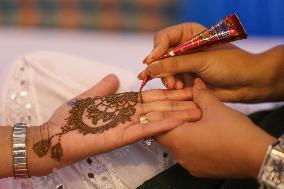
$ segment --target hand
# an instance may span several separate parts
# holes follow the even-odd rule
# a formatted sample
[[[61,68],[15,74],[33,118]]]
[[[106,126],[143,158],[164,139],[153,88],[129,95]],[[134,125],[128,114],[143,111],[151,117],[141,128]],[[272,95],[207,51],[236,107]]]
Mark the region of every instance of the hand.
[[[147,136],[153,136],[170,130],[187,121],[194,121],[200,118],[201,112],[196,105],[191,101],[187,101],[192,99],[192,94],[190,89],[186,90],[156,90],[146,91],[142,93],[144,104],[140,103],[139,95],[135,96],[136,100],[132,98],[133,102],[127,101],[124,106],[125,108],[132,103],[134,106],[134,113],[129,109],[119,112],[126,115],[119,118],[124,120],[110,126],[106,129],[100,131],[94,134],[87,130],[82,129],[81,122],[87,125],[91,128],[95,128],[108,122],[114,121],[119,116],[108,116],[117,109],[119,105],[124,103],[126,99],[122,99],[115,101],[108,100],[101,101],[100,97],[97,103],[103,103],[98,107],[99,111],[92,110],[92,105],[89,105],[84,109],[79,121],[74,117],[70,118],[74,112],[80,112],[80,108],[75,105],[65,104],[58,108],[48,122],[43,125],[43,127],[31,128],[30,139],[32,134],[35,139],[28,141],[29,151],[29,156],[34,158],[30,160],[29,169],[33,175],[44,175],[50,172],[54,168],[62,167],[80,160],[84,158],[113,150],[122,146],[136,142]],[[77,97],[77,100],[83,99],[84,104],[87,97],[105,96],[115,92],[118,87],[118,81],[115,76],[111,75],[104,79],[92,88]],[[40,158],[33,148],[35,144],[44,144],[47,140],[42,139],[48,139],[55,134],[51,141],[51,147],[42,149],[48,149]],[[60,158],[50,158],[53,154],[52,146],[60,143],[54,152],[61,154]],[[139,124],[139,117],[144,114],[150,122],[147,124]],[[74,125],[66,127],[69,120],[76,121]],[[103,110],[112,103],[114,108],[110,108],[110,110],[105,112]],[[63,133],[61,138],[57,134],[64,130],[69,132]],[[103,116],[98,120],[96,121],[97,116]],[[93,115],[89,111],[88,107],[93,111]],[[110,114],[102,115],[107,112]],[[133,103],[137,100],[137,104]]]
[[[142,80],[147,72],[153,78],[161,78],[165,86],[169,89],[180,89],[188,86],[192,86],[192,82],[195,76],[201,78],[206,84],[209,90],[222,101],[241,102],[252,102],[270,100],[278,100],[283,98],[284,87],[280,84],[283,80],[281,76],[283,73],[276,74],[279,70],[283,70],[284,65],[280,68],[284,59],[283,55],[283,48],[277,48],[268,52],[260,54],[253,54],[245,51],[231,44],[223,45],[187,55],[172,57],[153,62],[156,58],[162,55],[177,45],[186,41],[205,29],[202,25],[194,23],[182,24],[170,27],[162,30],[157,33],[154,38],[154,48],[144,61],[148,66],[144,71],[139,74],[138,78]],[[276,90],[278,94],[273,94]],[[279,91],[281,87],[282,92]]]
[[[270,144],[274,143],[277,140],[252,123],[246,116],[226,106],[207,90],[204,83],[200,79],[196,79],[193,89],[193,99],[201,109],[202,113],[202,118],[198,121],[184,124],[156,138],[158,142],[169,148],[176,158],[178,162],[190,172],[194,176],[212,178],[241,178],[256,177],[267,149]]]

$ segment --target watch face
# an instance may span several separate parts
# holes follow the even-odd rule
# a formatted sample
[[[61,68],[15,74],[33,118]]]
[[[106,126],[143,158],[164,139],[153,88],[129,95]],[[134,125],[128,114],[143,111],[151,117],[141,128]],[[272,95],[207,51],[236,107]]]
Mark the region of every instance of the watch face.
[[[277,187],[284,186],[284,153],[281,152],[275,149],[272,149],[270,154],[267,160],[266,165],[262,168],[264,169],[263,172],[262,178],[265,183],[268,184],[273,187]]]

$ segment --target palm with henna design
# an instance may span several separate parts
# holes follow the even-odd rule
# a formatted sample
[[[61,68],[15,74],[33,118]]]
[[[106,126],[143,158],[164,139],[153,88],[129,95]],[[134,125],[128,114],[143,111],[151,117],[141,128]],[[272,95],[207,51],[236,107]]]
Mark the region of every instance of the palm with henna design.
[[[141,102],[139,93],[134,92],[130,92],[118,94],[110,94],[115,92],[118,86],[117,78],[112,75],[105,78],[94,87],[74,99],[76,99],[71,106],[67,103],[58,108],[46,125],[49,125],[47,130],[50,132],[43,137],[36,137],[34,145],[42,140],[54,135],[50,145],[53,150],[58,152],[60,156],[53,156],[53,151],[47,148],[46,152],[40,159],[45,159],[52,162],[55,167],[61,167],[80,160],[84,158],[106,152],[128,144],[136,142],[148,136],[153,136],[170,130],[180,125],[185,121],[194,121],[200,118],[201,113],[197,106],[191,101],[187,101],[192,99],[192,94],[190,89],[180,90],[154,90],[142,92],[142,96],[144,103]],[[141,115],[145,115],[150,122],[146,124],[140,124],[139,119]],[[55,162],[53,159],[61,160]],[[110,114],[116,116],[109,116]],[[61,147],[58,147],[59,143]]]

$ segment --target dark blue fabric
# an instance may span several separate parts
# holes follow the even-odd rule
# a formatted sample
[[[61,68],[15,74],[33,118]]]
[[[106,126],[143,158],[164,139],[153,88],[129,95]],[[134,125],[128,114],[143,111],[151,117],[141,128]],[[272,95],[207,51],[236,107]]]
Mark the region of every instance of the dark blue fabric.
[[[249,35],[274,36],[284,36],[284,0],[178,0],[180,5],[179,9],[180,11],[178,17],[179,17],[178,22],[186,22],[193,21],[198,22],[206,26],[210,26],[225,16],[230,14],[236,12],[239,16]]]

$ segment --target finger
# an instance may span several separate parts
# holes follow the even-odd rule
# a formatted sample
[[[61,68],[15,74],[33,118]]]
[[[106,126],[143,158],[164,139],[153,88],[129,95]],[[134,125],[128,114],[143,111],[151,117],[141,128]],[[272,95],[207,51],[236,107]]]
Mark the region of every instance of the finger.
[[[168,51],[169,47],[173,46],[171,45],[176,45],[179,43],[182,36],[183,30],[182,24],[177,25],[173,26],[172,26],[159,31],[154,35],[154,47],[150,54],[149,54],[145,60],[145,64],[149,64],[154,60],[161,56]]]
[[[180,89],[184,88],[184,84],[183,83],[181,80],[177,80],[175,85],[175,89]]]
[[[195,109],[188,110],[176,111],[157,112],[151,112],[144,115],[150,122],[162,120],[167,119],[169,118],[182,120],[187,121],[196,121],[200,119],[201,117],[201,111],[199,108],[195,108]]]
[[[154,62],[149,65],[148,66],[145,71],[144,74],[146,73],[153,78],[162,77],[164,77],[170,75],[175,75],[175,74],[188,72],[189,73],[200,73],[202,69],[206,66],[208,58],[206,58],[206,52],[201,52],[203,53],[202,55],[200,51],[192,54],[180,56],[171,57],[157,61]]]
[[[175,77],[176,83],[175,82],[175,87],[173,88],[178,89],[182,89],[184,86],[184,84],[182,80],[182,75],[181,74],[177,74]]]
[[[167,89],[174,89],[176,82],[176,80],[174,76],[168,76],[160,79],[162,80],[162,81],[164,85]]]
[[[137,109],[137,113],[138,115],[142,115],[146,114],[150,112],[157,112],[174,111],[189,110],[196,109],[197,107],[197,105],[192,101],[156,101],[158,102],[153,102],[141,104],[138,105]]]
[[[159,57],[161,56],[168,51],[170,47],[175,46],[182,43],[191,38],[198,33],[199,33],[205,29],[205,27],[199,24],[193,23],[186,23],[184,24],[180,24],[169,27],[159,31],[155,34],[154,39],[154,48],[151,53],[147,57],[144,62],[145,63],[149,64]]]
[[[116,75],[112,74],[109,74],[100,81],[94,86],[89,89],[78,96],[78,97],[82,98],[94,96],[105,96],[112,93],[116,92],[119,86],[119,81]]]
[[[124,134],[121,139],[123,145],[133,143],[142,139],[148,136],[154,136],[160,133],[162,133],[168,131],[177,127],[178,126],[183,124],[184,122],[185,121],[174,119],[165,119],[163,120],[150,122],[146,124],[136,124],[127,128],[124,132]]]
[[[198,78],[196,78],[194,82],[193,93],[193,99],[196,104],[201,108],[203,112],[207,110],[209,106],[211,108],[217,105],[221,104],[217,97],[210,93],[206,87],[206,86],[202,80]]]
[[[143,71],[138,74],[137,78],[141,80],[143,80],[147,73],[145,68]]]
[[[141,80],[143,80],[147,74],[149,77],[148,69],[147,68],[145,69],[141,72],[138,74],[137,78]],[[173,76],[169,73],[163,73],[163,77],[168,77]]]
[[[142,94],[143,102],[146,103],[158,101],[179,101],[192,100],[192,89],[190,88],[185,88],[187,89],[177,90],[158,89],[149,90],[147,91],[143,91]]]

